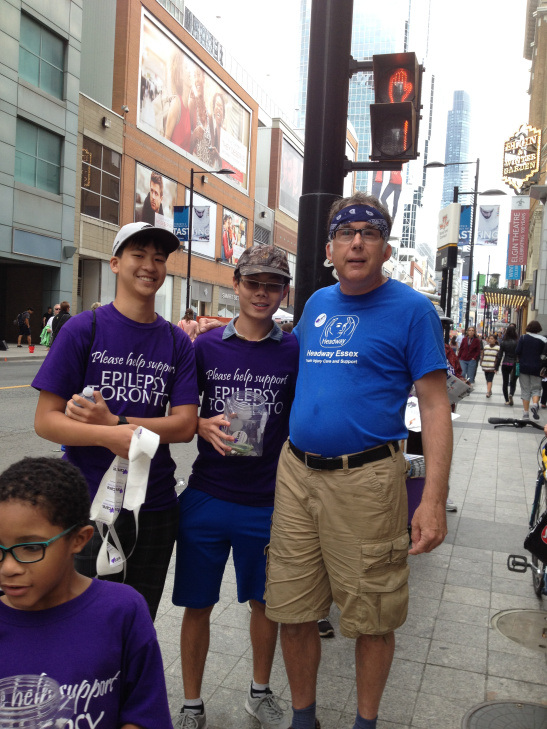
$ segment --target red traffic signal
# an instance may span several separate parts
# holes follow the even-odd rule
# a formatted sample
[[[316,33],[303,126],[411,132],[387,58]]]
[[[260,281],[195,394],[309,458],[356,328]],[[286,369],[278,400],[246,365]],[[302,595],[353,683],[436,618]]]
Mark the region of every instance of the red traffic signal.
[[[417,149],[421,88],[422,67],[418,63],[415,53],[379,54],[373,57],[373,72],[376,103],[370,106],[371,133],[372,147],[370,158],[374,160],[398,160],[407,161],[418,157]]]

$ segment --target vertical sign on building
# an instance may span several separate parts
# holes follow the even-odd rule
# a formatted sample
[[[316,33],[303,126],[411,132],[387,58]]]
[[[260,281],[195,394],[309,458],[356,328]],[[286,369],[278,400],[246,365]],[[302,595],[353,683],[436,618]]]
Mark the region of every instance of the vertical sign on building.
[[[528,196],[517,196],[512,198],[510,225],[510,230],[507,266],[520,266],[526,264],[528,248],[528,237],[529,221],[530,199]]]

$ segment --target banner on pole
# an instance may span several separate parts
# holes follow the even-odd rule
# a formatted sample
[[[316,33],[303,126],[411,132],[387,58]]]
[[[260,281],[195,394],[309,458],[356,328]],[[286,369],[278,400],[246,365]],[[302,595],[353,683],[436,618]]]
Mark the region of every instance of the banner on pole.
[[[518,266],[525,265],[527,260],[530,201],[529,196],[516,196],[512,198],[511,206],[510,230],[507,262],[508,266]]]
[[[499,221],[499,215],[500,205],[495,205],[483,206],[479,206],[478,221],[478,227],[476,244],[481,245],[496,246],[498,241]]]

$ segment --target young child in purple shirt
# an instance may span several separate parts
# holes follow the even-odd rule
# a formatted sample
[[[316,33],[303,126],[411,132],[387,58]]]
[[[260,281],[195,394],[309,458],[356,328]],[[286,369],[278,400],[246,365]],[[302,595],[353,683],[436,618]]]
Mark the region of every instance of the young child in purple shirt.
[[[91,579],[75,572],[74,555],[80,552],[94,532],[89,520],[90,504],[86,482],[76,467],[61,459],[24,458],[0,475],[0,679],[46,675],[60,685],[61,702],[70,720],[69,726],[108,729],[172,729],[160,650],[145,599],[129,586]]]

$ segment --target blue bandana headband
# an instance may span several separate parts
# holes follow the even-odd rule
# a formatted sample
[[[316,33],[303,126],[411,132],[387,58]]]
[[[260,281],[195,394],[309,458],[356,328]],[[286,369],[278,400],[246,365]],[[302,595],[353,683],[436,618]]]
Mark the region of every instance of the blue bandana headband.
[[[328,236],[332,239],[336,230],[341,226],[348,223],[357,222],[367,222],[380,231],[383,239],[387,241],[389,237],[389,232],[387,223],[384,217],[380,211],[373,207],[368,205],[354,205],[343,208],[336,214],[331,223]]]

